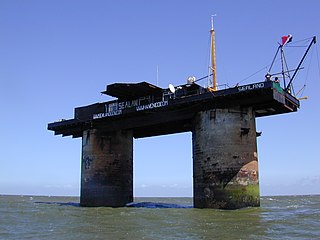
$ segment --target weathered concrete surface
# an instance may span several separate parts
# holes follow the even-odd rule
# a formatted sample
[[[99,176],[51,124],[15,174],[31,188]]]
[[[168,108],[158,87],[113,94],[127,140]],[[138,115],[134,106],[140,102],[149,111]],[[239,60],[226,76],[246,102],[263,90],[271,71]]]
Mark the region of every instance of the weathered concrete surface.
[[[110,133],[106,133],[96,130],[87,130],[83,132],[82,145],[81,187],[80,204],[82,206],[96,206],[119,207],[124,206],[128,203],[133,201],[133,140],[132,131],[119,131]]]
[[[194,207],[199,208],[210,208],[235,209],[250,206],[259,206],[260,202],[258,172],[257,151],[256,136],[255,117],[252,108],[241,109],[237,108],[231,109],[218,109],[199,112],[194,119],[193,142],[194,201]]]

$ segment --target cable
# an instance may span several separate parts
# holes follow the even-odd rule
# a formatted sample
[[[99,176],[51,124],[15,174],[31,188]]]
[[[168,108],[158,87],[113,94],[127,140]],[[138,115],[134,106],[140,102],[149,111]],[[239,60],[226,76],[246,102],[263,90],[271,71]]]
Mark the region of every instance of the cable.
[[[294,44],[298,43],[306,41],[305,42],[311,41],[309,40],[313,38],[314,37],[310,37],[305,39],[304,39],[293,42],[292,43],[291,41],[289,46]],[[288,45],[286,45],[284,46],[288,46]]]
[[[238,82],[237,85],[238,85],[246,80],[259,73],[263,70],[267,70],[267,67],[270,65],[266,65],[266,66],[256,72],[245,78]]]
[[[320,77],[320,66],[319,60],[319,56],[318,52],[319,54],[317,43],[316,45],[316,51],[317,61],[318,69],[319,79]]]
[[[209,77],[213,75],[214,74],[211,74],[207,75],[198,79],[197,79],[193,82],[198,82],[199,81]]]

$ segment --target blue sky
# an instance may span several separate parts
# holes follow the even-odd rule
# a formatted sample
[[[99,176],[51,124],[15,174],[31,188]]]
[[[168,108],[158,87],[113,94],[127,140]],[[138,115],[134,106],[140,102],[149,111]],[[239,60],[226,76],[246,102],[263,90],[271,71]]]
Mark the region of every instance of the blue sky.
[[[1,130],[0,145],[0,194],[79,195],[80,175],[81,140],[56,136],[46,130],[47,124],[61,118],[73,118],[73,108],[111,99],[100,94],[107,84],[118,82],[135,82],[146,81],[157,84],[157,67],[159,85],[165,88],[170,83],[177,85],[185,83],[188,76],[202,77],[207,74],[209,43],[210,15],[217,14],[215,21],[217,57],[217,73],[218,83],[232,86],[271,63],[281,36],[291,33],[296,40],[319,35],[320,17],[318,13],[320,2],[316,0],[298,1],[293,0],[233,1],[204,0],[200,1],[141,1],[115,1],[49,0],[45,1],[1,0],[0,5],[0,106],[1,111],[0,126]],[[304,92],[310,99],[302,102],[300,112],[257,119],[257,130],[264,133],[258,140],[260,186],[262,195],[309,194],[320,194],[320,159],[318,153],[320,148],[319,103],[320,76],[316,45],[311,52],[303,70],[296,79],[297,89],[306,82],[308,86]],[[191,133],[134,140],[134,186],[135,196],[192,196],[192,164]],[[266,71],[262,71],[242,84],[262,81]],[[293,69],[299,60],[294,53],[288,60]]]

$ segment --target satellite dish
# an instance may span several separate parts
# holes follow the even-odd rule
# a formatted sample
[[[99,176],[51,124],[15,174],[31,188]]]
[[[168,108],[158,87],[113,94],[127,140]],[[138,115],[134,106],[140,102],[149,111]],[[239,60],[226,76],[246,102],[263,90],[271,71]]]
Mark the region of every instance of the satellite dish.
[[[196,81],[196,77],[192,76],[190,76],[189,78],[188,76],[187,83],[187,84],[191,84],[190,85],[194,83]]]
[[[169,89],[171,93],[175,93],[175,87],[171,84],[169,84]]]

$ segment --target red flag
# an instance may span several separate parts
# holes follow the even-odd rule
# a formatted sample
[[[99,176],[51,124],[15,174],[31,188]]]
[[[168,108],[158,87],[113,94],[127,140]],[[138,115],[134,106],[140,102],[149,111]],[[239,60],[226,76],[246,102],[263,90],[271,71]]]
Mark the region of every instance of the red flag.
[[[286,36],[282,36],[282,46],[283,46],[288,43],[292,41],[292,35],[290,34]]]

